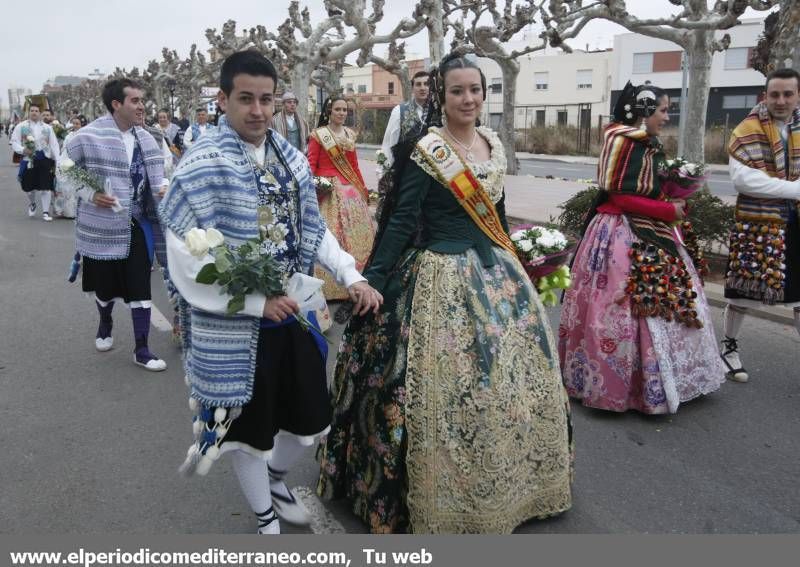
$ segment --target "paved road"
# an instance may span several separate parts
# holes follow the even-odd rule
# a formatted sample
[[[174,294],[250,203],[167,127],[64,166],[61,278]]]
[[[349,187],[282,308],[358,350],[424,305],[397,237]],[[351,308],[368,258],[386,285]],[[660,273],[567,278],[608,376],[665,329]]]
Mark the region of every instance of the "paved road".
[[[115,310],[116,347],[106,354],[95,353],[93,343],[97,315],[90,299],[64,280],[73,245],[73,223],[26,218],[26,201],[16,183],[2,137],[0,141],[0,423],[3,433],[3,456],[0,460],[0,532],[10,534],[134,534],[253,533],[254,523],[228,462],[223,460],[204,478],[185,479],[175,474],[191,439],[187,395],[178,355],[165,331],[154,328],[150,344],[171,365],[165,373],[149,374],[132,365],[132,340],[128,315],[120,305]],[[742,333],[745,359],[753,377],[749,384],[727,383],[719,392],[684,405],[675,416],[647,417],[632,413],[616,415],[574,407],[573,412],[577,450],[573,509],[559,518],[521,525],[519,533],[800,533],[800,492],[795,489],[800,462],[800,339],[792,328],[761,320],[750,320]],[[342,503],[320,503],[312,494],[317,471],[311,448],[290,478],[316,513],[313,532],[364,532],[364,527]],[[159,276],[154,274],[155,303],[162,313],[170,312]],[[331,339],[337,343],[342,328],[336,328]],[[555,326],[559,309],[549,311]],[[721,312],[713,310],[717,331]]]
[[[572,180],[596,180],[597,174],[597,166],[592,164],[568,163],[564,161],[534,157],[520,159],[519,175],[532,175],[540,177],[550,176]],[[730,195],[737,195],[726,172],[712,172],[707,183],[712,193],[719,196]],[[374,160],[374,149],[359,149],[359,160]]]

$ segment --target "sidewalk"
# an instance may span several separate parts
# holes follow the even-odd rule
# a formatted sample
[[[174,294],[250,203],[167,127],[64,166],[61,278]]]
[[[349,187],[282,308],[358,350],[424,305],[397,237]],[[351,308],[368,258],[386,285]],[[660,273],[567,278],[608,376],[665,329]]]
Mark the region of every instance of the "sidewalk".
[[[516,152],[517,159],[522,160],[529,160],[534,159],[544,161],[551,161],[583,165],[597,165],[599,158],[591,156],[539,154],[526,152]],[[706,167],[708,172],[714,175],[728,175],[728,164],[707,164]],[[368,144],[358,144],[358,148],[373,150],[379,149],[380,145]]]
[[[555,222],[562,211],[558,206],[577,193],[589,187],[589,183],[572,180],[549,179],[527,175],[517,176],[507,175],[505,185],[507,215],[526,223],[542,223]],[[754,316],[782,324],[793,325],[794,317],[792,308],[781,305],[770,307],[757,305],[748,312]],[[707,281],[704,287],[709,304],[719,307],[724,307],[726,302],[722,285]],[[369,160],[361,160],[361,169],[368,187],[377,187],[376,162]],[[721,196],[721,200],[735,205],[735,196]],[[574,156],[558,156],[566,158]],[[547,156],[551,159],[555,156]]]

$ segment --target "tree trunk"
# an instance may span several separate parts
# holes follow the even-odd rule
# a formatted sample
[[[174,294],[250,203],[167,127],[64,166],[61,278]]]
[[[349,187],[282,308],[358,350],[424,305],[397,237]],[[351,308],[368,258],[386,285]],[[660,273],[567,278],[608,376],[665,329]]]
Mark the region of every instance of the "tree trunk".
[[[310,79],[312,70],[310,63],[306,61],[298,62],[291,68],[290,75],[291,87],[298,100],[297,113],[308,121],[308,107]]]
[[[697,163],[705,163],[704,140],[706,132],[706,118],[709,95],[712,58],[711,45],[714,39],[712,31],[693,31],[686,51],[689,58],[688,87],[688,100],[680,103],[687,104],[686,121],[683,138],[684,157],[690,161]]]
[[[800,0],[782,0],[780,10],[779,17],[776,27],[775,41],[771,48],[770,61],[773,69],[779,69],[787,67],[796,69],[800,68],[800,23]]]
[[[515,59],[494,59],[501,66],[503,85],[503,113],[498,134],[502,142],[507,158],[507,168],[506,173],[510,175],[516,175],[518,168],[518,162],[516,156],[516,135],[514,122],[516,113],[515,106],[515,89],[520,67]]]
[[[401,92],[402,97],[404,101],[410,101],[413,97],[412,89],[412,85],[407,68],[403,68],[392,72],[398,78],[400,86]]]
[[[429,17],[427,26],[429,38],[429,54],[432,66],[437,66],[444,55],[444,43],[443,0],[434,0],[432,9],[428,14]]]

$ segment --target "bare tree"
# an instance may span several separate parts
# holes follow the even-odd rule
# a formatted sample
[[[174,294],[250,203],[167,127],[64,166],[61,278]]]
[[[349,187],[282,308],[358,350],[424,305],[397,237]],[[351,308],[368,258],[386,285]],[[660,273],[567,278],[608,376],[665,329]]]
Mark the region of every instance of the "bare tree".
[[[682,47],[687,55],[689,83],[688,100],[680,102],[687,105],[686,121],[692,128],[685,128],[682,143],[686,157],[693,161],[704,162],[704,140],[713,53],[727,49],[731,37],[726,33],[719,41],[714,38],[714,31],[727,30],[741,23],[739,19],[748,7],[761,11],[771,9],[779,0],[746,0],[716,1],[711,8],[706,0],[668,0],[670,4],[683,8],[678,14],[652,19],[639,19],[628,12],[625,0],[606,0],[585,3],[581,0],[550,0],[549,13],[545,20],[552,43],[556,44],[563,40],[562,32],[568,29],[573,36],[576,29],[582,29],[591,19],[600,18],[614,22],[633,32],[670,41]]]
[[[767,17],[764,23],[764,31],[753,53],[751,61],[754,68],[767,75],[774,70],[786,67],[800,69],[800,0],[780,0],[780,11],[774,12]]]
[[[452,45],[453,49],[462,52],[471,52],[495,61],[501,69],[503,85],[503,106],[504,110],[498,134],[509,158],[507,169],[508,174],[517,174],[518,164],[515,158],[515,136],[514,111],[516,95],[516,84],[520,69],[518,59],[523,56],[546,48],[548,40],[557,38],[544,33],[527,46],[509,50],[508,45],[517,34],[533,23],[537,14],[545,14],[544,7],[546,0],[506,0],[501,12],[498,0],[447,0],[448,11],[462,10],[463,21],[452,22],[455,33]],[[567,25],[561,26],[556,44],[564,48],[569,49],[562,41],[577,34],[579,28],[573,23],[572,31]]]

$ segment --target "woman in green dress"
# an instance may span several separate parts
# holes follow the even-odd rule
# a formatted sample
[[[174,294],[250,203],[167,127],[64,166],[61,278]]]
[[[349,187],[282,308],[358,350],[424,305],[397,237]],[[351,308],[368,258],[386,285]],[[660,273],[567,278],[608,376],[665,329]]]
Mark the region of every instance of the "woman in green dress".
[[[365,277],[386,299],[380,314],[352,320],[344,334],[332,388],[334,412],[330,433],[320,447],[321,471],[318,491],[322,497],[351,499],[354,512],[376,533],[509,533],[522,521],[561,513],[571,506],[572,445],[568,401],[561,382],[556,347],[544,309],[511,244],[505,216],[503,183],[507,160],[498,136],[489,129],[477,126],[486,91],[485,78],[473,61],[454,55],[445,58],[431,79],[428,125],[424,135],[396,152],[394,189],[389,193]]]

